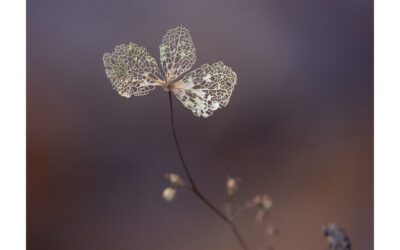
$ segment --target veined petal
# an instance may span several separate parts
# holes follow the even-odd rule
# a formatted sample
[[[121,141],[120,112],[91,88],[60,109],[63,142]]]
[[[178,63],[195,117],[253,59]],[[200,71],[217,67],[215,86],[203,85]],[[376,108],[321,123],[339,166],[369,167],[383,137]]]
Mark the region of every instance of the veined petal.
[[[220,62],[218,62],[211,65],[205,64],[199,68],[190,72],[179,81],[171,84],[171,89],[176,96],[182,103],[185,107],[189,109],[197,116],[206,118],[212,115],[214,111],[228,105],[231,96],[237,81],[236,73],[229,67]]]
[[[117,45],[112,53],[105,53],[103,56],[103,60],[107,76],[110,80],[114,89],[122,96],[129,98],[133,95],[138,96],[146,95],[158,85],[162,85],[164,81],[154,58],[150,56],[150,55],[145,48],[134,43]]]
[[[160,47],[160,59],[162,67],[165,73],[166,79],[169,82],[171,82],[192,68],[195,63],[196,59],[196,52],[189,30],[182,26],[179,26],[174,29],[168,30],[166,34],[163,38]]]

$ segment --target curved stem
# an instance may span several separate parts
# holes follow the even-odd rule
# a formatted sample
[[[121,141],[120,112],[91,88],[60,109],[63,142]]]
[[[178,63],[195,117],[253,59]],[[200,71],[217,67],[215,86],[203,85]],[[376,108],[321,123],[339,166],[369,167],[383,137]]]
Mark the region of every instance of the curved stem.
[[[170,115],[171,127],[174,140],[179,156],[181,162],[184,169],[186,175],[189,181],[191,186],[190,190],[206,205],[230,227],[241,246],[243,250],[249,250],[245,243],[233,220],[229,218],[225,215],[218,209],[199,191],[189,170],[184,159],[176,133],[174,119],[172,96],[171,91],[168,91],[169,97]]]
[[[182,152],[179,145],[175,129],[174,119],[174,115],[173,108],[171,91],[168,91],[169,95],[170,112],[170,116],[171,126],[172,132],[177,149],[181,163],[182,163],[185,173],[191,185],[193,190],[197,190],[195,183],[184,160]]]

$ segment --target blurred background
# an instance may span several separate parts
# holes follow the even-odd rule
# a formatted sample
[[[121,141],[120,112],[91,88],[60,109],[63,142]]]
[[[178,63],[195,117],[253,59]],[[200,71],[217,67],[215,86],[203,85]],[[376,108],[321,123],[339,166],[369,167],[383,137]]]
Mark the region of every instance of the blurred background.
[[[243,203],[258,193],[268,193],[275,203],[269,221],[279,227],[281,234],[275,241],[276,250],[296,250],[324,249],[326,243],[321,232],[322,226],[335,221],[346,229],[355,249],[372,250],[373,244],[373,0],[300,1],[294,0],[201,1],[185,0],[161,1],[27,0],[28,42],[27,68],[28,142],[28,223],[27,227],[28,249],[85,250],[149,249],[166,250],[239,250],[240,246],[226,225],[190,193],[179,193],[176,201],[169,203],[162,201],[161,192],[168,185],[163,176],[167,171],[183,174],[170,130],[167,93],[160,88],[143,97],[122,98],[112,88],[105,74],[102,59],[103,53],[112,51],[116,45],[133,41],[145,47],[159,61],[158,46],[167,30],[181,24],[190,29],[197,52],[197,66],[221,60],[237,72],[238,82],[228,107],[215,112],[211,118],[203,119],[194,116],[175,99],[177,130],[187,162],[200,188],[221,209],[225,198],[226,175],[239,176],[242,180],[235,204]],[[254,223],[254,212],[248,212],[239,219],[238,224],[248,244],[255,250],[262,240],[260,230]]]

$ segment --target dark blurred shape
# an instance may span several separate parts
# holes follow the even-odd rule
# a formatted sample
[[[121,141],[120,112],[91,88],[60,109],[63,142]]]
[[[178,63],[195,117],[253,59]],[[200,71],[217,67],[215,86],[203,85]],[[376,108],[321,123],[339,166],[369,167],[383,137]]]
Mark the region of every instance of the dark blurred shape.
[[[332,250],[351,250],[351,243],[349,238],[343,229],[338,226],[337,224],[333,223],[331,223],[324,227],[323,232],[329,244],[329,249]]]

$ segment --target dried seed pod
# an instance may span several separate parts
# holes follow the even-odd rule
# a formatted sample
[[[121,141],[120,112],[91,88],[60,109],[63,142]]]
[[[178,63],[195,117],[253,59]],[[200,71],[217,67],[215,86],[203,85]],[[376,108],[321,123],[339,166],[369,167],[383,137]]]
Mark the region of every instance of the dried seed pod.
[[[272,201],[269,197],[269,196],[265,194],[261,196],[260,200],[260,204],[261,208],[265,210],[269,210],[272,206],[273,205]]]
[[[183,179],[178,175],[173,173],[168,173],[170,174],[165,174],[165,177],[170,183],[173,187],[180,188],[185,187],[185,183]]]
[[[239,188],[239,184],[238,184],[240,180],[239,178],[233,178],[228,176],[228,178],[226,182],[226,187],[228,196],[231,197],[237,192]]]
[[[165,189],[164,190],[162,194],[163,197],[165,201],[169,202],[173,201],[176,197],[176,195],[177,191],[173,188],[169,187]]]

